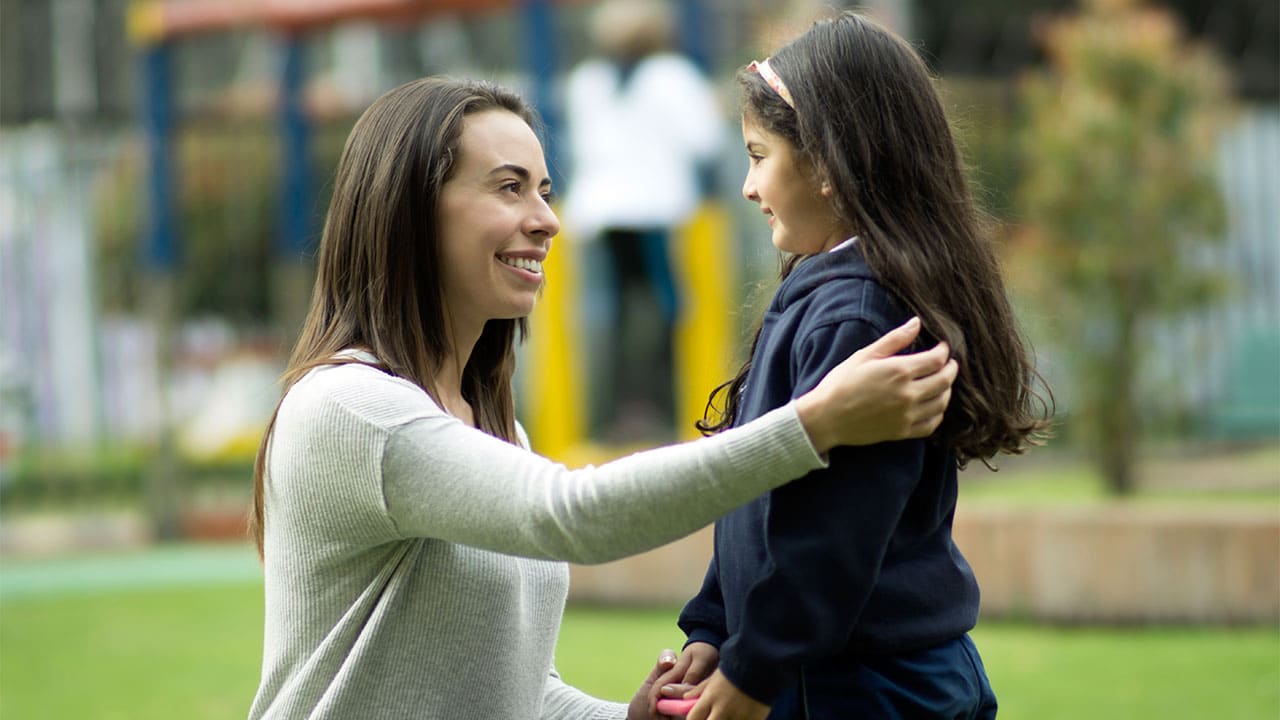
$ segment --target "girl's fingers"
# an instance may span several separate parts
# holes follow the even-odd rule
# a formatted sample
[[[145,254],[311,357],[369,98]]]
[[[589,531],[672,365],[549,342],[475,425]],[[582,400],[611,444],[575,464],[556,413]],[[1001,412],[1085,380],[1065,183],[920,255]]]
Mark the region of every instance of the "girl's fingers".
[[[714,668],[713,664],[695,661],[690,667],[685,676],[684,681],[691,684],[697,684],[706,678]]]

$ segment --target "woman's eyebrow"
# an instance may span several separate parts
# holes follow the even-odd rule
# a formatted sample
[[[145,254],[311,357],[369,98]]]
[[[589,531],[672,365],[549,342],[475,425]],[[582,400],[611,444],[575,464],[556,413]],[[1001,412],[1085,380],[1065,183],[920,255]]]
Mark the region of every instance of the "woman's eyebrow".
[[[504,172],[511,172],[517,175],[522,182],[529,182],[531,175],[527,169],[514,163],[505,163],[493,169],[490,173],[490,176]],[[540,188],[550,186],[552,181],[549,177],[543,177],[538,184]]]

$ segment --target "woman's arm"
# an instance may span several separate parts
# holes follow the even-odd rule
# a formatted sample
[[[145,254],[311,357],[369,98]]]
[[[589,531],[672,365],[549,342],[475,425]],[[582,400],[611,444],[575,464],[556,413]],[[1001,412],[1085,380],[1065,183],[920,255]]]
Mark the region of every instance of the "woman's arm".
[[[628,705],[596,698],[564,682],[553,667],[548,676],[544,689],[542,711],[538,720],[625,720],[628,710]]]
[[[945,366],[946,358],[936,350],[924,356],[879,357],[911,342],[915,331],[908,329],[889,341],[871,347],[835,369],[802,410],[799,399],[741,427],[701,440],[639,453],[596,467],[572,471],[438,414],[400,425],[387,442],[382,466],[385,500],[390,517],[402,535],[438,538],[510,554],[583,563],[605,562],[647,550],[684,536],[751,498],[825,465],[814,450],[825,451],[837,443],[924,433],[937,425],[937,418],[920,419],[921,407],[944,408],[951,371],[919,380],[920,368]]]
[[[705,439],[638,453],[602,465],[571,470],[439,414],[413,420],[397,428],[387,441],[382,461],[382,480],[387,512],[401,537],[430,537],[520,556],[585,563],[606,562],[656,547],[681,537],[761,493],[825,465],[809,443],[792,403],[745,426]]]

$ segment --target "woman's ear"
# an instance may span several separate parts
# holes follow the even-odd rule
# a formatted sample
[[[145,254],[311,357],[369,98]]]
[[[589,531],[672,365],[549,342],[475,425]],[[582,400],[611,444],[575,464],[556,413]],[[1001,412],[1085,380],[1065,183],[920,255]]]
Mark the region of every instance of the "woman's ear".
[[[823,180],[820,185],[820,194],[824,197],[830,199],[832,194],[832,189],[831,185],[827,180]]]

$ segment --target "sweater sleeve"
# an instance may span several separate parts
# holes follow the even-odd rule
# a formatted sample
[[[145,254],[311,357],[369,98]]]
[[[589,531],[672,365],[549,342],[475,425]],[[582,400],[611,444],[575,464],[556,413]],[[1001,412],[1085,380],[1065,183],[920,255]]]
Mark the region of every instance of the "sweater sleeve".
[[[845,647],[876,582],[891,536],[919,479],[923,458],[922,441],[903,441],[863,447],[839,447],[831,453],[832,466],[770,493],[765,519],[765,569],[750,586],[744,598],[740,625],[721,647],[721,669],[734,685],[763,703],[770,704],[806,662],[836,653]],[[865,322],[854,320],[821,327],[804,338],[796,355],[797,394],[813,386],[829,368],[879,335]]]
[[[591,696],[564,682],[553,667],[548,676],[543,701],[542,711],[539,720],[625,720],[628,706],[624,704],[606,701]]]
[[[387,439],[382,461],[383,489],[388,515],[402,536],[437,538],[513,555],[587,563],[611,561],[665,544],[685,535],[760,494],[824,465],[802,427],[792,403],[742,427],[713,437],[635,454],[597,467],[572,470],[472,428],[443,413],[428,414],[396,426]]]

